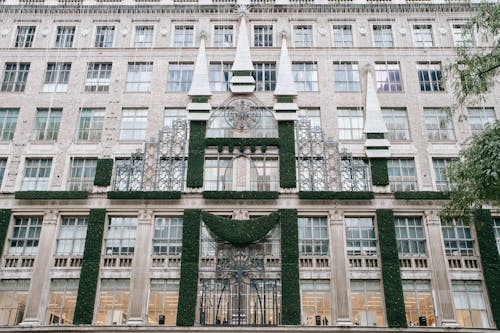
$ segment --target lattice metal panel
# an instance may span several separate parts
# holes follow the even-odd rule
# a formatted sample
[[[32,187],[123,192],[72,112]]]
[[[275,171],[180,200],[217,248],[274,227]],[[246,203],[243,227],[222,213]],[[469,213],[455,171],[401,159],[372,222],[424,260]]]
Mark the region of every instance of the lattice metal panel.
[[[343,151],[340,155],[340,169],[342,188],[343,191],[368,191],[370,188],[369,170],[367,161],[361,158],[356,158],[351,154]]]

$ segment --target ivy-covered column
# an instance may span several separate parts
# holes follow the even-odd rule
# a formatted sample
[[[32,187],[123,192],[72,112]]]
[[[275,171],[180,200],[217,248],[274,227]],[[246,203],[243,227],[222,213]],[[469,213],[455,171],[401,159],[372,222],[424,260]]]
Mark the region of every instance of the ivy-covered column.
[[[98,280],[104,227],[105,225],[106,209],[91,209],[89,214],[87,231],[81,271],[80,275],[78,291],[75,309],[73,324],[78,325],[84,324],[88,325],[92,324],[94,309],[96,292]]]
[[[11,210],[9,209],[0,209],[0,257],[1,257],[3,253],[2,252],[4,247],[5,241],[7,235],[10,219],[11,214]]]
[[[387,159],[385,158],[371,158],[370,161],[371,172],[372,178],[372,184],[375,186],[385,186],[389,185],[388,168],[387,163]]]
[[[111,183],[112,174],[113,168],[113,163],[114,163],[113,159],[98,159],[97,162],[96,166],[96,170],[94,178],[94,185],[97,186],[106,187],[110,185]]]
[[[206,132],[206,121],[190,121],[190,130],[189,145],[188,158],[187,177],[186,181],[187,187],[195,188],[199,187],[203,187],[204,156],[205,150],[205,145],[204,141]]]
[[[280,186],[283,188],[296,188],[296,169],[295,146],[295,127],[293,121],[279,121],[278,125],[280,142],[279,153]]]
[[[500,328],[500,258],[497,247],[493,225],[493,221],[490,210],[477,210],[474,215],[474,221],[476,229],[483,273],[487,289],[493,317],[497,328]]]
[[[389,209],[378,209],[376,212],[379,242],[381,254],[382,266],[382,274],[387,321],[389,327],[407,327],[403,292],[402,288],[402,284],[397,246],[393,211]]]

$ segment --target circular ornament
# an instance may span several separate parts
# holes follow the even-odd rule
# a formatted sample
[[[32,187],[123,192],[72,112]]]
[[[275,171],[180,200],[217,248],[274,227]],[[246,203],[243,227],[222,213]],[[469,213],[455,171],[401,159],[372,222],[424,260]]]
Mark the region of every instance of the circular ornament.
[[[224,117],[228,125],[235,129],[242,131],[248,130],[254,128],[258,125],[261,120],[262,116],[262,111],[256,103],[250,99],[246,98],[238,98],[230,101],[225,107],[224,113]]]

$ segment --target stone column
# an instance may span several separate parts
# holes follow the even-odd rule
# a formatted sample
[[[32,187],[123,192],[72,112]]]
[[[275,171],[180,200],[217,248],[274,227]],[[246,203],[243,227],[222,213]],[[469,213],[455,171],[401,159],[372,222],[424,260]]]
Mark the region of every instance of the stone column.
[[[333,285],[334,300],[333,305],[335,314],[334,319],[335,325],[352,325],[351,313],[349,305],[349,292],[350,288],[348,266],[345,244],[345,234],[343,216],[343,212],[335,210],[329,211],[330,235],[331,266],[330,266]]]
[[[50,283],[50,269],[53,265],[53,246],[55,242],[57,223],[59,213],[54,210],[49,210],[44,213],[42,226],[39,241],[37,255],[34,264],[27,303],[23,322],[20,324],[27,326],[45,324],[45,309],[48,302]]]
[[[137,325],[143,325],[144,323],[147,295],[149,284],[149,273],[151,258],[151,247],[153,219],[153,210],[141,210],[139,213],[137,228],[136,240],[131,275],[131,282],[130,291],[128,324]]]

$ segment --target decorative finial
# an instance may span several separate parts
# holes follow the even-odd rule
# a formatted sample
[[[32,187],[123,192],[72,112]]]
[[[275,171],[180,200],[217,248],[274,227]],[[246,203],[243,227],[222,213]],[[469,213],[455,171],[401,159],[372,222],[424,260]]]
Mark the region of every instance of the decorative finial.
[[[243,4],[240,4],[236,5],[235,13],[237,13],[239,17],[247,17],[250,11],[250,7],[247,5]]]
[[[200,34],[200,38],[203,39],[205,39],[207,36],[207,32],[205,30],[201,30],[199,34]]]
[[[286,39],[288,34],[286,30],[281,30],[280,32],[280,36],[281,38],[285,38]]]
[[[373,74],[374,69],[373,65],[371,63],[367,63],[363,66],[363,70],[366,74],[368,72],[372,72]]]

